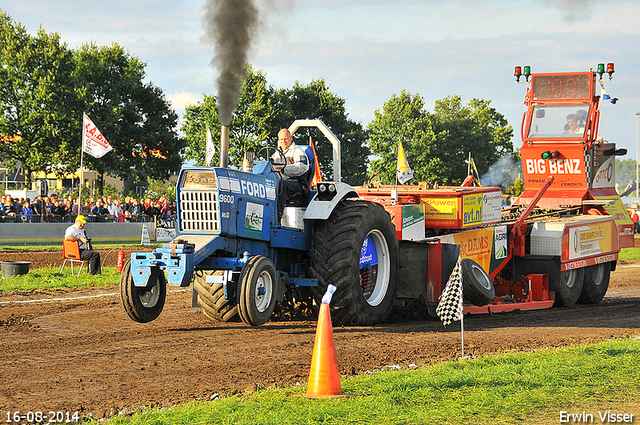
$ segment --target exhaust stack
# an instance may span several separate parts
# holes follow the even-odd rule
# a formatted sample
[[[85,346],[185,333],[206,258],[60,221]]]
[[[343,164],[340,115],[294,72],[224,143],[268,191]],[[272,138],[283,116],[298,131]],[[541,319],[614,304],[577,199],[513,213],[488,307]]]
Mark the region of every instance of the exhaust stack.
[[[228,168],[229,144],[229,126],[225,125],[221,125],[220,156],[220,168]]]

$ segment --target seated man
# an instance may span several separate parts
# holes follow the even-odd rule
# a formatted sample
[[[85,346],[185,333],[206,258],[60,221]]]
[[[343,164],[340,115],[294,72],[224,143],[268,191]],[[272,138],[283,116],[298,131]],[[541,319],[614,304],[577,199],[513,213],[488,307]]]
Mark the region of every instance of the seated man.
[[[99,252],[93,250],[91,244],[90,240],[86,235],[84,228],[86,224],[86,218],[82,215],[78,215],[75,220],[74,224],[66,229],[65,234],[65,240],[72,241],[77,241],[79,244],[80,256],[82,260],[88,261],[89,267],[89,274],[94,275],[101,274],[101,269],[100,256]]]
[[[303,150],[292,141],[292,136],[288,129],[281,129],[278,134],[278,145],[284,154],[286,162],[286,165],[279,165],[275,166],[276,170],[282,173],[281,187],[279,191],[277,204],[279,217],[281,216],[286,203],[294,194],[299,193],[303,196],[308,196],[309,189],[306,174],[309,169],[309,159]],[[272,158],[277,160],[281,158],[280,152],[275,152]]]
[[[565,125],[563,135],[580,135],[584,134],[584,129],[585,131],[584,125],[579,125],[579,118],[577,114],[569,114],[566,118],[568,124]]]

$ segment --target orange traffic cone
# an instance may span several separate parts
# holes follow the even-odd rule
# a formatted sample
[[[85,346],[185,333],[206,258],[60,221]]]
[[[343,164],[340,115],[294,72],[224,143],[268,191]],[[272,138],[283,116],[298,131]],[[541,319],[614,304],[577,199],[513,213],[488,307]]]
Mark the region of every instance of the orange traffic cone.
[[[307,392],[306,396],[310,398],[317,398],[341,396],[342,394],[335,346],[329,307],[328,303],[322,303],[320,306],[317,329]]]

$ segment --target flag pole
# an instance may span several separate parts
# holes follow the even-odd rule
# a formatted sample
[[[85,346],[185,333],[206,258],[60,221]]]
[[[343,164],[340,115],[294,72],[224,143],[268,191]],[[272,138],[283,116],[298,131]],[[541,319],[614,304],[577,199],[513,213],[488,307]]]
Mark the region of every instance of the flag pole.
[[[82,127],[81,155],[80,172],[80,178],[79,193],[78,200],[79,206],[78,211],[78,215],[81,215],[82,202],[82,198],[81,196],[82,192],[82,188],[84,184],[83,167],[83,163],[84,143],[86,134],[86,130],[85,121],[86,113],[83,112]]]
[[[461,328],[461,333],[462,355],[462,359],[465,359],[464,345],[464,307],[463,305],[460,318]],[[463,294],[464,290],[462,286],[461,288],[461,295],[460,297],[462,301],[463,299]]]

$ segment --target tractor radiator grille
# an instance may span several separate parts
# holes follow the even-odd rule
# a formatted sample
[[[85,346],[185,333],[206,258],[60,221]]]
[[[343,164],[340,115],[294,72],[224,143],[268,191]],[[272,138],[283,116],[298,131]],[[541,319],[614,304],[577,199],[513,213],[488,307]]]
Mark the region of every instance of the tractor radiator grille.
[[[180,228],[181,232],[188,232],[192,231],[201,232],[220,232],[220,216],[217,199],[217,191],[183,191],[180,191]]]

